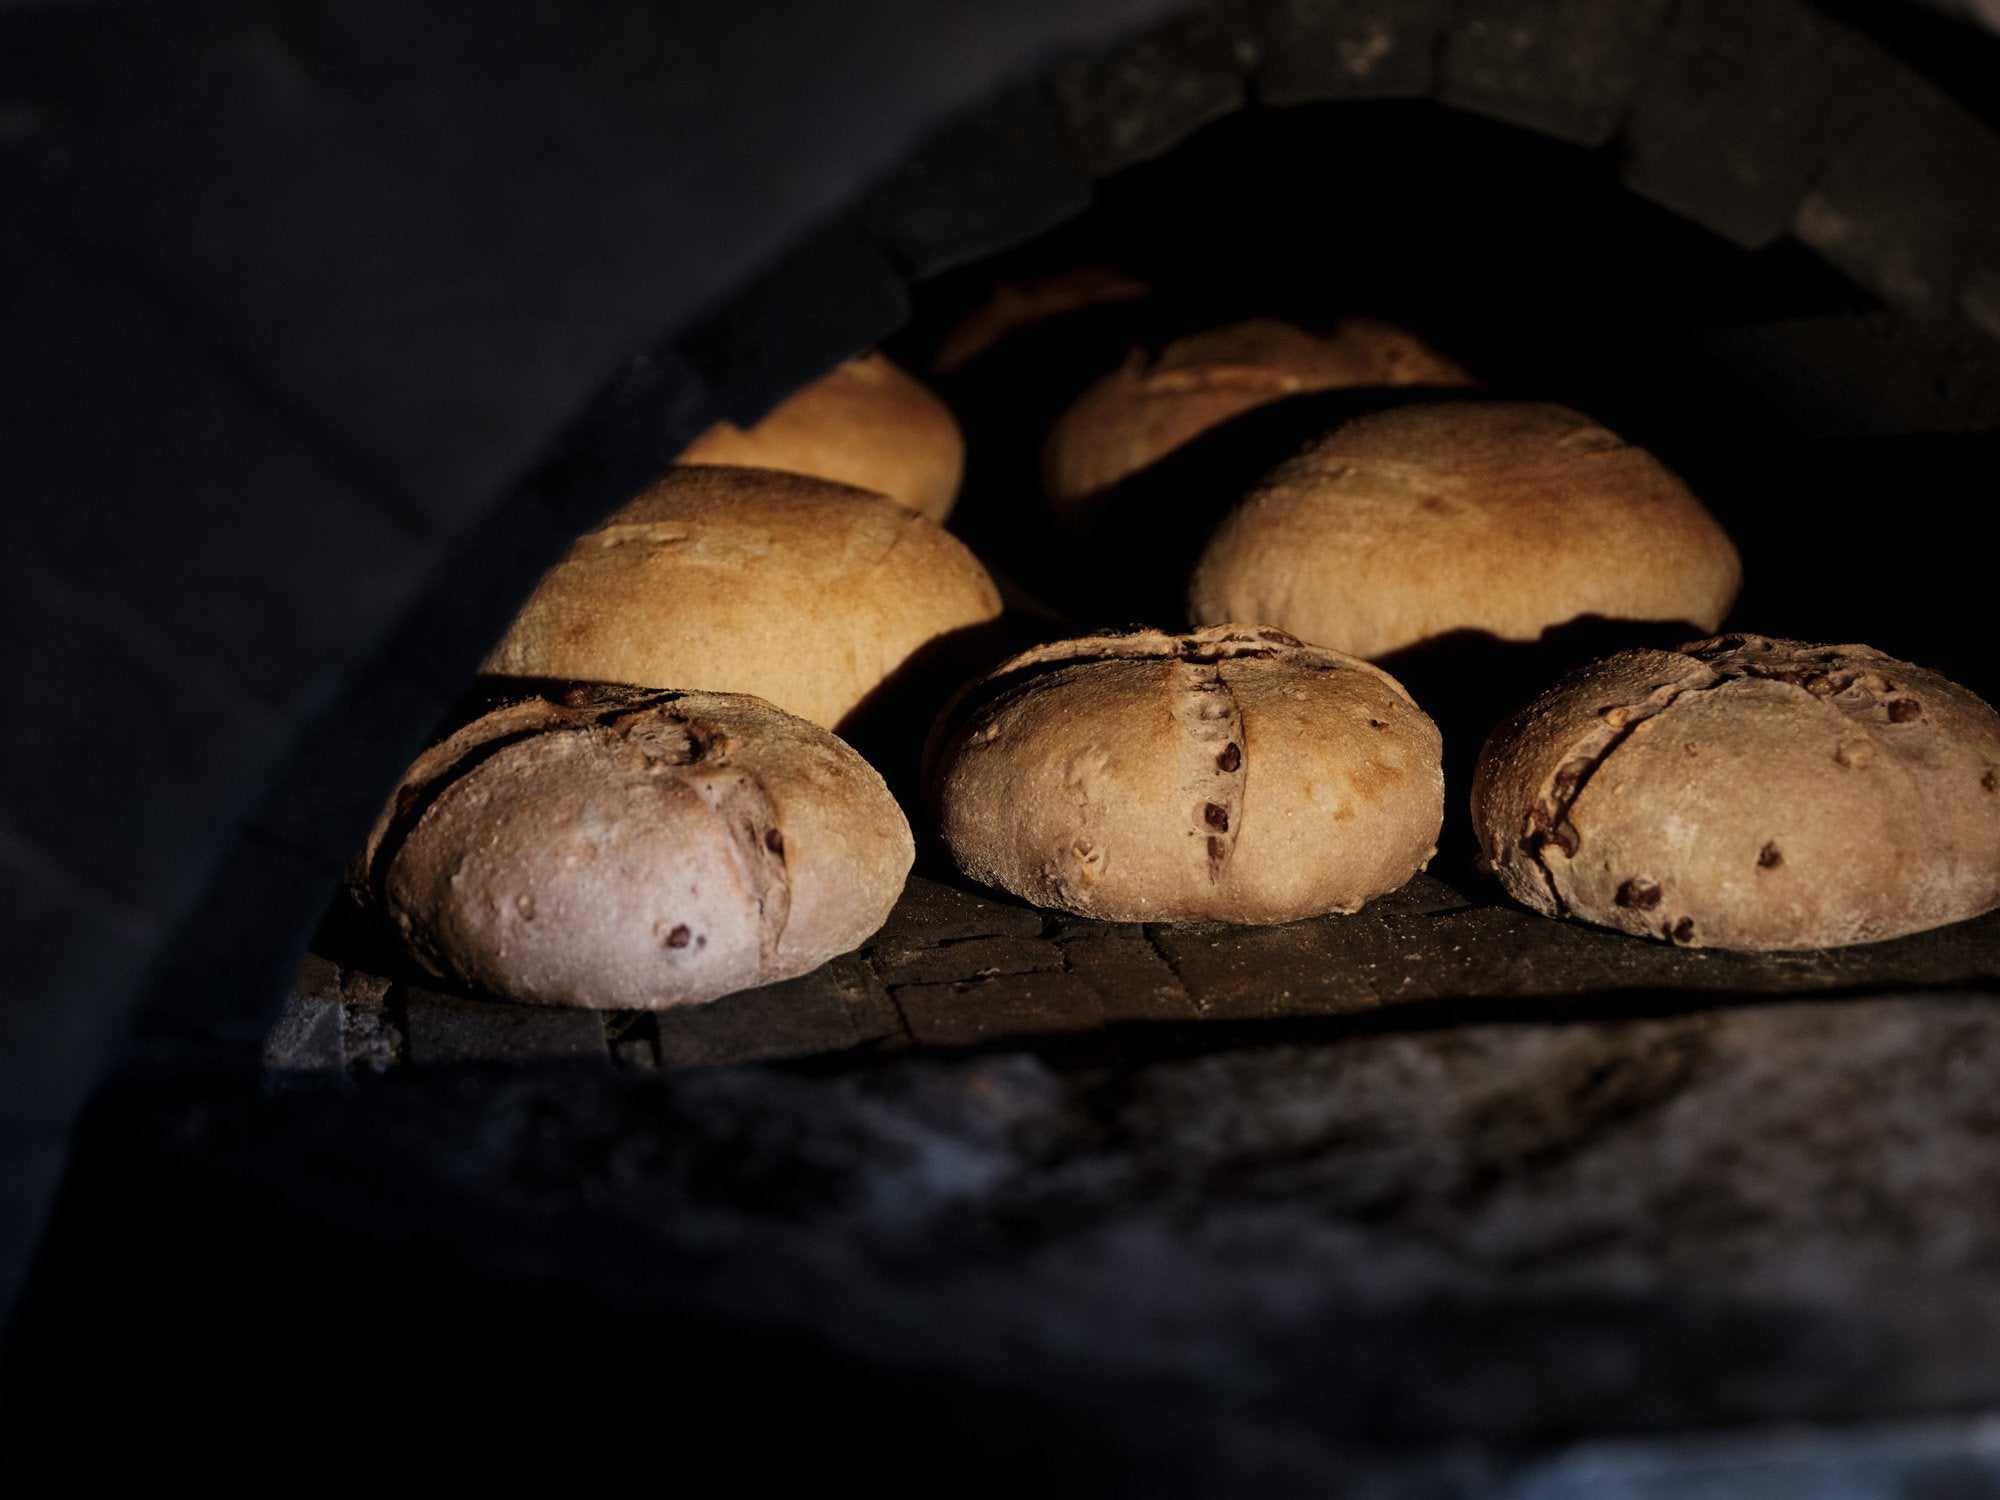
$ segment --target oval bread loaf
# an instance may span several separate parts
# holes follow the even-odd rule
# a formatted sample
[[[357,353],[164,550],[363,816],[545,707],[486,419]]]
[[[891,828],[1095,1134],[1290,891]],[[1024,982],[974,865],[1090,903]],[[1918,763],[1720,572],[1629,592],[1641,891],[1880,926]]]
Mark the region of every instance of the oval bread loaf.
[[[656,1009],[695,1003],[801,974],[858,945],[880,927],[901,890],[914,854],[909,827],[880,777],[838,737],[743,695],[579,687],[555,702],[534,698],[485,714],[429,750],[411,767],[370,837],[365,856],[367,887],[426,969],[496,995],[530,1003],[602,1008]]]
[[[1574,411],[1549,403],[1452,399],[1395,406],[1347,420],[1271,472],[1220,524],[1201,557],[1188,588],[1191,621],[1264,618],[1304,639],[1372,659],[1456,631],[1480,631],[1507,641],[1535,641],[1548,629],[1590,616],[1617,621],[1684,622],[1704,631],[1718,627],[1741,586],[1741,564],[1732,542],[1688,488],[1657,459]]]
[[[748,430],[726,421],[713,425],[680,455],[679,462],[764,468],[814,476],[874,491],[941,523],[950,514],[962,483],[965,460],[964,439],[951,409],[924,384],[878,352],[844,362],[827,375],[797,391]]]
[[[1871,942],[1971,917],[2000,905],[2000,715],[1971,693],[1936,674],[1858,645],[1832,647],[1734,634],[1665,651],[1620,652],[1572,674],[1502,725],[1484,747],[1475,775],[1471,807],[1484,855],[1510,895],[1535,909],[1690,946],[1790,951]]]
[[[1324,337],[1273,319],[1255,319],[1227,325],[1170,342],[1156,354],[1140,348],[1081,393],[1053,426],[1044,448],[1044,489],[1059,515],[1077,524],[1089,518],[1083,502],[1231,418],[1289,396],[1325,390],[1382,386],[1460,386],[1474,383],[1464,369],[1400,327],[1373,319],[1349,318]]]
[[[930,748],[928,777],[945,844],[966,874],[1042,905],[1111,920],[1216,920],[1269,924],[1359,906],[1407,881],[1434,853],[1443,797],[1438,730],[1394,680],[1377,668],[1266,628],[1228,625],[1180,636],[1149,631],[1060,642],[1019,655],[964,690],[940,719]]]
[[[933,522],[875,494],[803,476],[746,468],[686,466],[672,469],[640,496],[583,537],[541,583],[483,667],[490,674],[754,694],[825,727],[836,727],[892,677],[914,673],[1000,615],[1002,602],[992,581],[968,549]]]

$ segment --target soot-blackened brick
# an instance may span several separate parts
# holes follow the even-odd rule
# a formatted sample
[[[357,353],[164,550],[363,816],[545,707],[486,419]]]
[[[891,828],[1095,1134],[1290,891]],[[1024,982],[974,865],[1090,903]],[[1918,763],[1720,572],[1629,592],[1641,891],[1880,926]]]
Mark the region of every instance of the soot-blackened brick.
[[[1244,100],[1246,75],[1257,59],[1247,0],[1211,0],[1101,54],[1058,70],[1051,91],[1082,165],[1091,176],[1102,176],[1161,154],[1203,125],[1234,111]]]
[[[1626,122],[1625,182],[1641,195],[1694,219],[1745,247],[1759,248],[1784,234],[1827,156],[1852,100],[1852,82],[1864,50],[1859,38],[1799,0],[1684,0],[1661,37],[1651,77],[1634,101]]]
[[[1090,184],[1048,95],[1039,85],[1015,88],[932,138],[911,160],[878,185],[860,208],[861,221],[885,251],[911,276],[925,276],[1019,243],[1086,209],[1090,201]]]
[[[418,1065],[458,1063],[519,1063],[564,1060],[601,1060],[607,1056],[603,1019],[594,1011],[471,1000],[409,985],[403,991],[408,1059]]]
[[[857,955],[843,955],[795,979],[729,995],[708,1003],[664,1010],[655,1017],[661,1067],[720,1065],[839,1052],[900,1033],[900,1021],[881,983]]]
[[[1460,7],[1442,42],[1437,97],[1443,102],[1583,145],[1601,145],[1615,133],[1629,100],[1643,82],[1655,56],[1655,39],[1669,9],[1669,0],[1500,0]]]
[[[1977,252],[2000,210],[2000,139],[1939,89],[1884,57],[1870,57],[1856,78],[1856,106],[1844,121],[1827,161],[1793,218],[1793,233],[1834,265],[1891,304],[1925,319],[1941,321],[1953,315]]]
[[[1452,10],[1451,0],[1359,0],[1352,4],[1331,5],[1322,0],[1252,0],[1258,58],[1255,89],[1263,104],[1285,105],[1354,98],[1421,98],[1434,87],[1437,40]]]
[[[910,309],[901,275],[853,224],[841,220],[821,231],[677,340],[679,354],[710,388],[721,411],[740,425],[751,425],[800,386],[826,373],[841,361],[866,351],[904,322]]]

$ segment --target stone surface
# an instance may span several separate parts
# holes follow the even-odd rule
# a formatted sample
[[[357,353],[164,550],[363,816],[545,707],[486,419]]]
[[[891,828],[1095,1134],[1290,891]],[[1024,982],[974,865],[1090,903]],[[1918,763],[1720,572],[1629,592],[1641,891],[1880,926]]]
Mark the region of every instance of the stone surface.
[[[263,1048],[263,1065],[271,1073],[318,1072],[345,1072],[347,1063],[338,968],[325,960],[309,955]]]
[[[1646,77],[1655,56],[1654,40],[1670,8],[1668,0],[1498,0],[1458,8],[1443,38],[1436,95],[1439,101],[1584,145],[1600,145],[1612,137],[1630,99]]]
[[[1088,59],[1058,70],[1050,84],[1055,101],[1084,170],[1099,177],[1163,153],[1199,127],[1238,108],[1244,100],[1245,76],[1257,59],[1247,0],[1207,0],[1145,33]]]
[[[1452,11],[1451,0],[1372,0],[1335,6],[1316,0],[1257,0],[1253,6],[1259,54],[1256,86],[1259,99],[1266,104],[1285,105],[1351,98],[1419,98],[1429,94],[1434,80],[1437,39]]]
[[[662,1011],[654,1017],[661,1065],[671,1067],[796,1057],[836,1052],[900,1034],[901,1022],[880,981],[856,955],[837,957],[813,972],[775,985],[727,996],[711,1003]]]
[[[603,1020],[597,1012],[489,1003],[407,985],[401,989],[407,1052],[412,1063],[517,1063],[533,1061],[601,1059],[607,1054]]]
[[[1656,65],[1629,112],[1625,127],[1625,180],[1637,192],[1755,249],[1784,234],[1825,158],[1852,98],[1851,82],[1864,51],[1852,34],[1800,0],[1683,0],[1661,38]]]
[[[869,1046],[963,1046],[1087,1032],[1142,1022],[1253,1024],[1349,1017],[1413,1007],[1433,1024],[1558,1006],[1566,1014],[1704,1003],[1706,997],[1850,993],[1893,986],[2000,985],[2000,913],[1878,945],[1796,954],[1749,954],[1683,949],[1538,915],[1503,901],[1484,882],[1453,883],[1422,873],[1360,912],[1263,928],[1219,924],[1110,924],[1048,912],[920,876],[913,877],[884,927],[862,949],[791,981],[611,1026],[614,1045],[630,1023],[657,1040],[658,1064],[670,1068],[834,1055]],[[602,1049],[596,1017],[401,987],[403,1017],[380,999],[390,980],[367,974],[365,955],[342,969],[350,1065],[375,1071],[407,1062],[505,1060]]]
[[[863,224],[895,262],[913,276],[925,276],[1021,242],[1089,206],[1089,183],[1046,93],[1038,86],[1022,86],[1011,90],[933,136],[920,151],[876,187],[858,211]]]
[[[843,220],[821,231],[735,297],[725,307],[680,337],[679,353],[710,387],[723,413],[740,425],[751,426],[799,387],[822,376],[841,361],[867,351],[907,320],[910,305],[900,276],[854,226]]]
[[[1792,233],[1885,301],[1918,317],[1940,321],[1959,312],[1960,295],[2000,202],[2000,144],[1985,125],[1936,86],[1879,59],[1869,68],[1826,163],[1793,218]]]
[[[1653,997],[1663,1014],[1617,1015],[1615,1001],[1499,1008],[1493,1018],[1442,1025],[1414,1007],[1380,1012],[1366,1027],[1294,1019],[1284,1028],[1217,1030],[1191,1050],[1184,1026],[958,1053],[849,1054],[846,1064],[665,1073],[490,1072],[431,1089],[420,1071],[390,1074],[336,1104],[292,1091],[160,1119],[177,1149],[358,1226],[393,1227],[432,1252],[593,1285],[616,1300],[666,1303],[801,1332],[869,1365],[995,1390],[1034,1390],[1314,1445],[1535,1444],[1712,1427],[1903,1419],[2000,1403],[2000,1226],[1982,1207],[2000,1195],[2000,1003],[1992,994],[1941,993],[1697,1008]],[[997,976],[997,1011],[1042,987],[1082,1015],[1075,973]],[[902,991],[921,1014],[937,986]]]

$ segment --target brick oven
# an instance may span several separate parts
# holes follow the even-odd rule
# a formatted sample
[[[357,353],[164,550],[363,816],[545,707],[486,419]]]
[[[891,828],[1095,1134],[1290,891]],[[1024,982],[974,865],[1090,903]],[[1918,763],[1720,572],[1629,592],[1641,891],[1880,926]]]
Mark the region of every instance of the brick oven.
[[[1652,945],[1526,913],[1476,870],[1462,808],[1472,752],[1501,712],[1601,643],[1586,633],[1412,655],[1396,667],[1447,732],[1448,830],[1430,871],[1359,913],[1268,928],[1089,922],[970,886],[931,850],[877,937],[802,979],[662,1014],[515,1007],[426,978],[332,892],[381,800],[552,557],[721,415],[747,424],[840,359],[876,346],[931,377],[964,422],[972,457],[953,529],[1003,578],[1016,638],[1170,617],[1179,580],[1061,544],[1035,493],[1035,445],[1063,403],[1131,344],[1236,316],[1394,317],[1507,393],[1573,404],[1665,458],[1737,539],[1747,579],[1731,628],[1884,647],[1997,699],[1982,518],[2000,473],[2000,45],[1969,19],[1882,0],[1317,0],[742,8],[268,4],[0,8],[0,184],[6,184],[0,468],[29,532],[5,566],[28,655],[9,760],[5,1271],[17,1279],[4,1402],[26,1445],[107,1407],[163,1434],[222,1412],[235,1433],[313,1432],[363,1458],[388,1427],[444,1450],[462,1430],[653,1448],[779,1480],[867,1469],[879,1482],[1104,1493],[1457,1495],[1990,1493],[2000,1389],[1995,1070],[2000,1068],[2000,914],[1864,948],[1763,956]],[[948,334],[996,285],[1101,264],[1149,287],[940,366]]]

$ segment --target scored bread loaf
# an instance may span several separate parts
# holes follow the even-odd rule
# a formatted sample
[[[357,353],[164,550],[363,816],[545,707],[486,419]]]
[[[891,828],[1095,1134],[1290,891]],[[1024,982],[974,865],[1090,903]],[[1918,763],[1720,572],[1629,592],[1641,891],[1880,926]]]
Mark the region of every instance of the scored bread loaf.
[[[1093,497],[1231,418],[1289,396],[1327,390],[1383,386],[1462,386],[1474,383],[1465,370],[1402,328],[1374,319],[1348,318],[1324,337],[1270,318],[1238,322],[1173,341],[1157,352],[1134,348],[1121,365],[1086,388],[1062,414],[1048,436],[1043,455],[1044,488],[1059,517],[1074,525],[1088,522]]]
[[[689,465],[671,469],[644,493],[584,536],[541,583],[483,668],[505,677],[621,682],[653,687],[752,693],[824,727],[838,727],[867,699],[944,665],[960,647],[976,658],[980,628],[999,618],[1002,603],[991,579],[968,549],[935,523],[876,494],[804,476],[757,469]]]
[[[1626,651],[1593,663],[1555,685],[1497,729],[1480,755],[1472,791],[1472,812],[1485,857],[1510,895],[1535,909],[1689,946],[1760,950],[1820,948],[1875,941],[1974,916],[2000,905],[2000,715],[1973,694],[1937,674],[1860,645],[1827,646],[1733,634],[1666,651]]]
[[[1619,621],[1684,622],[1705,631],[1718,627],[1740,588],[1741,565],[1734,545],[1697,498],[1659,460],[1569,408],[1548,403],[1457,398],[1395,406],[1346,420],[1270,472],[1221,522],[1196,565],[1187,593],[1191,621],[1263,618],[1307,640],[1372,659],[1452,632],[1477,630],[1508,641],[1533,641],[1552,627],[1590,616]]]
[[[1437,728],[1390,676],[1373,666],[1260,626],[1226,625],[1179,636],[1148,630],[1060,642],[1019,655],[964,689],[940,719],[927,754],[927,782],[947,848],[966,874],[1041,905],[1111,920],[1216,920],[1269,924],[1358,906],[1405,883],[1433,854],[1443,813]]]
[[[580,686],[551,699],[531,697],[484,714],[419,757],[378,819],[364,854],[366,888],[425,968],[494,995],[537,1004],[645,1009],[691,1004],[797,975],[857,946],[882,925],[914,857],[910,829],[882,780],[854,750],[828,732],[749,696]]]
[[[952,411],[934,392],[879,352],[846,361],[822,378],[800,389],[747,430],[725,420],[712,426],[681,454],[678,462],[756,467],[804,474],[872,490],[941,523],[951,512],[963,480],[965,442]]]

